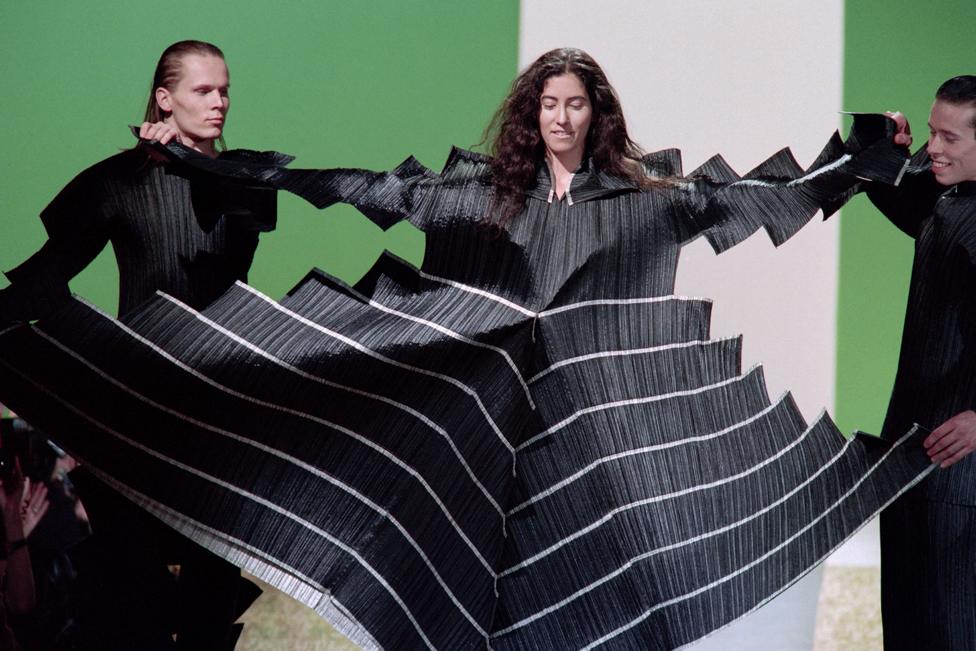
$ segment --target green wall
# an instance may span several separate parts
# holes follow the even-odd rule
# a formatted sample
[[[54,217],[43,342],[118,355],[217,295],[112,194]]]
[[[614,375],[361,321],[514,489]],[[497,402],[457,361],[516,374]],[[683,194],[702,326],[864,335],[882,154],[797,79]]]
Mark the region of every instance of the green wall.
[[[0,8],[0,74],[4,103],[0,125],[0,269],[9,270],[42,245],[45,236],[37,215],[58,190],[83,168],[134,143],[125,126],[141,120],[155,62],[167,44],[187,37],[213,41],[223,48],[231,71],[231,110],[225,135],[229,146],[279,150],[298,156],[295,165],[305,167],[359,166],[387,170],[412,153],[433,169],[440,169],[452,144],[468,147],[478,142],[485,125],[506,92],[517,68],[518,0],[462,3],[443,0],[348,2],[329,1],[257,2],[108,2],[68,3],[43,0],[31,3],[4,2]],[[356,280],[386,247],[419,264],[423,249],[422,235],[405,223],[384,234],[345,205],[320,212],[289,195],[279,199],[279,230],[264,236],[250,277],[251,284],[277,298],[316,265],[347,280]],[[72,290],[114,313],[117,299],[117,273],[110,249],[72,283]]]
[[[917,148],[926,141],[928,112],[936,89],[943,80],[956,75],[976,73],[976,51],[973,44],[976,25],[976,3],[972,0],[942,0],[928,4],[914,0],[847,0],[845,22],[844,107],[850,110],[901,110],[910,118]],[[914,242],[890,225],[862,195],[844,208],[841,233],[836,417],[843,432],[860,429],[879,434],[896,369]]]

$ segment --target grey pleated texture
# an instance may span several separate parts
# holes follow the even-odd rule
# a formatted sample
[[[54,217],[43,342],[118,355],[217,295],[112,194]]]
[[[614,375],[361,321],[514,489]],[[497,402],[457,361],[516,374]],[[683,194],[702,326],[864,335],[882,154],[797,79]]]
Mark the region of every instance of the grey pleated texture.
[[[503,230],[482,226],[491,198],[485,157],[457,150],[438,175],[410,161],[393,172],[291,171],[277,166],[201,162],[209,171],[295,191],[324,205],[342,200],[359,205],[384,225],[405,217],[426,230],[429,248],[421,271],[388,254],[354,287],[315,270],[278,303],[239,283],[202,311],[160,294],[121,324],[76,300],[36,328],[14,328],[0,335],[0,397],[60,440],[116,487],[177,528],[309,604],[366,647],[464,649],[674,648],[703,636],[757,607],[797,579],[930,468],[914,434],[891,443],[861,437],[847,441],[825,415],[808,427],[788,395],[769,401],[760,369],[741,370],[738,339],[710,340],[708,301],[671,296],[679,246],[702,234],[721,251],[762,226],[777,240],[790,236],[822,206],[838,206],[867,174],[900,173],[904,160],[877,154],[884,144],[853,147],[833,139],[817,169],[806,175],[781,153],[743,183],[715,159],[693,180],[644,192],[588,166],[576,175],[566,200],[549,203],[547,174],[529,194],[525,211]],[[648,167],[669,175],[680,172],[676,151],[647,158]]]

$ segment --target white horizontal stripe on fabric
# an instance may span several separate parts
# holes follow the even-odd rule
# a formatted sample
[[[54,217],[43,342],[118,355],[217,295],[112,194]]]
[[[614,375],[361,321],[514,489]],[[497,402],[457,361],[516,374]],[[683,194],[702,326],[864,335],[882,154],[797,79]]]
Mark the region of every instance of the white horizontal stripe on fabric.
[[[530,385],[559,368],[595,359],[623,356],[634,356],[690,347],[704,347],[714,344],[739,339],[738,335],[711,340],[696,340],[635,349],[624,349],[604,351],[582,355],[558,361],[527,380]]]
[[[712,433],[684,438],[680,440],[643,447],[598,458],[577,472],[556,483],[508,511],[507,516],[510,517],[525,508],[548,497],[578,480],[602,465],[628,457],[651,453],[715,439],[748,425],[769,413],[784,402],[788,394],[784,394],[780,399],[749,418]]]
[[[819,168],[808,174],[788,182],[784,184],[753,179],[743,179],[733,183],[726,187],[733,188],[737,186],[746,186],[772,188],[786,188],[799,186],[821,175],[829,172],[845,164],[852,159],[852,155],[845,154],[834,161]]]
[[[484,297],[498,303],[532,318],[537,317],[537,312],[533,311],[507,299],[482,289],[444,278],[432,275],[428,273],[418,270],[417,272],[422,278],[450,286],[465,292]]]
[[[484,297],[532,318],[540,318],[550,316],[566,311],[594,306],[643,304],[672,301],[690,301],[711,304],[712,300],[705,298],[680,296],[674,295],[625,299],[598,299],[579,302],[542,311],[532,310],[491,292],[456,281],[433,275],[422,271],[416,272],[424,279],[447,285],[472,294]]]
[[[79,302],[108,319],[110,323],[130,337],[148,348],[185,372],[220,391],[250,403],[325,425],[351,437],[358,442],[374,450],[415,477],[441,507],[447,517],[454,522],[447,509],[435,492],[417,471],[391,452],[362,435],[312,414],[260,399],[238,391],[220,383],[181,361],[157,345],[97,308],[76,297]],[[238,336],[231,334],[235,342],[288,371],[313,382],[387,404],[412,416],[433,430],[444,439],[469,477],[497,513],[504,519],[505,514],[500,505],[479,480],[446,430],[420,412],[391,398],[333,382],[309,373],[290,364],[255,345],[245,341],[241,343]],[[208,320],[203,320],[204,324],[226,336],[226,330]]]
[[[373,350],[346,336],[331,330],[304,317],[284,307],[272,299],[246,284],[236,281],[237,286],[249,292],[289,318],[316,330],[329,337],[346,344],[370,357],[399,368],[444,381],[461,390],[472,398],[501,443],[512,454],[514,463],[514,449],[495,423],[475,390],[453,377],[397,361]],[[200,313],[193,310],[184,304],[164,293],[159,293],[160,296],[186,309],[200,319],[206,319]]]
[[[513,360],[507,351],[500,347],[477,341],[435,322],[405,313],[382,304],[371,298],[365,296],[354,289],[350,288],[351,292],[372,307],[384,312],[431,328],[449,337],[470,345],[492,351],[502,356],[518,381],[531,408],[535,411],[536,407],[526,382]]]
[[[538,313],[538,318],[543,318],[555,315],[564,312],[588,307],[603,306],[612,306],[650,304],[675,301],[680,302],[697,302],[712,303],[707,299],[671,295],[666,296],[623,299],[600,299],[583,301],[542,311]]]
[[[673,398],[694,395],[741,381],[761,365],[757,364],[742,375],[698,388],[682,390],[658,395],[614,401],[591,406],[575,412],[561,421],[525,441],[517,447],[515,451],[520,451],[536,442],[553,434],[583,416],[592,413],[622,407],[661,401]]]
[[[353,557],[360,565],[376,579],[399,605],[430,649],[435,649],[415,619],[407,606],[388,582],[363,558],[353,549],[324,530],[266,499],[170,458],[129,438],[107,426],[53,392],[35,382],[19,371],[0,359],[0,364],[8,368],[36,388],[95,426],[131,446],[161,461],[246,498],[295,522],[304,528],[314,533]],[[459,611],[467,613],[459,603]]]
[[[580,651],[587,651],[623,633],[637,625],[655,612],[708,591],[739,576],[779,551],[810,529],[850,496],[866,479],[892,452],[917,431],[916,425],[898,440],[858,482],[817,518],[776,547],[733,573],[686,594],[656,605],[628,624],[624,625],[582,648]],[[895,500],[934,470],[935,464],[930,464],[910,482],[876,510],[865,522],[821,557],[797,574],[797,578],[786,584],[775,594],[770,596],[748,612],[741,615],[738,619],[760,607],[787,588],[798,579],[821,562],[869,521]]]
[[[718,487],[736,481],[753,474],[781,457],[805,440],[812,430],[808,428],[794,441],[774,454],[755,465],[740,472],[718,480],[693,486],[680,490],[628,503],[615,508],[591,524],[567,536],[541,551],[515,565],[504,570],[497,575],[501,578],[535,563],[575,540],[601,527],[612,520],[621,513],[643,506],[670,500],[690,494]]]
[[[852,443],[852,438],[832,457],[828,463],[822,466],[805,480],[773,502],[746,517],[735,522],[681,541],[645,552],[631,559],[621,567],[554,604],[500,631],[494,632],[492,636],[499,636],[533,622],[554,612],[594,589],[627,571],[634,564],[665,552],[693,544],[745,525],[775,508],[803,489],[840,460]]]
[[[156,402],[132,389],[102,370],[80,355],[45,333],[36,329],[37,334],[67,354],[76,359],[105,380],[147,405],[197,427],[254,448],[287,462],[335,486],[373,510],[396,528],[424,562],[435,579],[459,610],[482,635],[486,634],[458,600],[420,546],[393,515],[351,486],[331,476],[314,466],[274,448],[221,428],[203,422]],[[50,395],[79,415],[126,443],[160,460],[254,500],[266,506],[272,503],[267,500],[169,457],[108,427],[53,393],[45,390]],[[274,509],[315,533],[325,534],[332,543],[332,538],[315,525],[276,505]],[[478,552],[474,550],[490,575],[496,577]],[[38,388],[45,389],[31,381]]]

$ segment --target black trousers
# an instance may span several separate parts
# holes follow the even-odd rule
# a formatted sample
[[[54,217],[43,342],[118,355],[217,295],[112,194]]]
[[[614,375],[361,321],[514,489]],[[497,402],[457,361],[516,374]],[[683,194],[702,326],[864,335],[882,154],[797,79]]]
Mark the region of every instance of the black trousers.
[[[882,609],[885,651],[976,651],[976,507],[929,501],[918,486],[904,495],[881,514],[882,582]]]

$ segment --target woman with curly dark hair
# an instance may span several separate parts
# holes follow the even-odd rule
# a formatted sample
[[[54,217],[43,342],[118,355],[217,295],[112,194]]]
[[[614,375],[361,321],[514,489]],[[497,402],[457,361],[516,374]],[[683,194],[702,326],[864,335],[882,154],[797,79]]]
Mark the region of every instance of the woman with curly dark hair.
[[[885,137],[884,119],[861,121],[847,145],[836,136],[806,173],[783,151],[742,179],[718,156],[684,178],[677,150],[643,155],[629,138],[615,93],[594,61],[578,49],[547,52],[518,77],[493,126],[495,157],[455,149],[439,174],[410,159],[392,172],[288,169],[243,156],[215,160],[171,142],[157,151],[209,172],[291,191],[322,207],[341,201],[354,204],[384,229],[404,218],[426,233],[426,255],[420,270],[387,253],[355,287],[313,270],[280,302],[239,283],[202,311],[162,295],[144,305],[124,327],[78,302],[63,317],[88,326],[84,337],[54,322],[41,335],[20,331],[0,335],[0,396],[48,431],[79,433],[71,442],[139,503],[199,542],[314,607],[355,641],[369,648],[517,649],[672,648],[696,640],[761,605],[804,573],[930,467],[924,454],[902,441],[888,444],[846,441],[825,416],[808,427],[788,395],[770,402],[758,368],[740,372],[740,339],[709,340],[709,301],[672,295],[681,245],[702,235],[720,252],[762,227],[779,244],[822,209],[831,213],[864,178],[895,178],[906,162]],[[68,409],[40,409],[24,385],[43,387]],[[122,465],[100,448],[130,452]],[[76,403],[86,425],[69,428]],[[37,347],[46,351],[45,365],[27,356]]]
[[[641,184],[646,178],[639,162],[644,153],[629,137],[618,97],[599,65],[584,51],[572,48],[561,48],[545,53],[513,82],[510,93],[493,118],[486,132],[486,139],[493,135],[491,148],[493,179],[500,202],[498,215],[503,222],[511,219],[524,203],[525,192],[534,182],[539,161],[545,158],[554,176],[557,194],[561,197],[570,176],[582,161],[584,152],[588,152],[595,164],[605,172]]]

